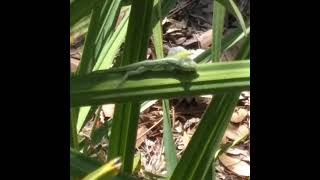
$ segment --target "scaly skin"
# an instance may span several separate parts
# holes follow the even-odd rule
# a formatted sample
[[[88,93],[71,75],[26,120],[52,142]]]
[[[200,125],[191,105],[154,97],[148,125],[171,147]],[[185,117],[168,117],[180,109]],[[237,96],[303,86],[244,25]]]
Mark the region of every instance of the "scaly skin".
[[[183,51],[175,52],[172,56],[171,54],[167,57],[162,59],[152,60],[146,60],[131,64],[126,66],[122,66],[117,68],[113,68],[106,70],[102,71],[105,72],[127,72],[124,76],[121,81],[117,87],[121,86],[122,83],[130,76],[138,75],[143,73],[147,71],[172,71],[177,70],[181,71],[192,72],[196,71],[197,63],[196,63],[191,59],[187,57],[191,53],[185,50]]]

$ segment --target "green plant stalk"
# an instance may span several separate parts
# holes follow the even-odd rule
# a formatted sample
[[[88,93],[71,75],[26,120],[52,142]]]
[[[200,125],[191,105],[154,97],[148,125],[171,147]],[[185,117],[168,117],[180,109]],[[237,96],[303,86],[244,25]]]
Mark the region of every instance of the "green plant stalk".
[[[209,168],[212,167],[212,162],[214,158],[215,153],[219,147],[220,142],[222,138],[227,127],[235,106],[238,100],[240,93],[236,92],[237,93],[228,93],[220,94],[214,98],[213,102],[211,102],[207,108],[197,129],[190,141],[175,170],[170,180],[193,180],[204,179],[206,176]]]
[[[80,63],[77,69],[76,74],[80,75],[83,74],[87,74],[91,72],[94,64],[95,63],[94,56],[94,52],[95,48],[94,45],[95,37],[97,33],[97,29],[94,25],[98,23],[97,17],[96,17],[99,12],[98,13],[96,9],[94,9],[92,13],[88,29],[88,32],[86,36],[84,46],[83,53],[81,58]]]
[[[231,47],[240,41],[245,37],[243,32],[242,32],[241,28],[237,28],[229,34],[223,37],[221,44],[222,44],[221,46],[223,50],[224,51],[228,50]],[[206,50],[194,59],[195,62],[200,63],[205,63],[210,62],[213,56],[212,55],[212,50],[211,48]],[[249,34],[250,32],[250,28],[249,26],[246,30],[246,33]]]
[[[237,20],[240,25],[240,26],[245,34],[246,37],[247,35],[245,29],[246,31],[246,25],[243,17],[239,9],[233,0],[217,0],[217,2],[218,2],[225,7],[227,11],[233,15]]]
[[[114,174],[112,173],[117,173],[118,169],[118,163],[115,161],[110,162],[110,161],[105,165],[101,164],[100,162],[93,158],[88,157],[78,152],[74,149],[70,147],[70,175],[72,180],[82,179],[86,176],[88,177],[96,176],[100,174],[107,175],[104,173],[108,173],[111,175],[108,177],[103,177],[104,179],[109,178],[113,180],[135,180],[136,178],[132,176],[122,173],[118,174],[117,176],[113,176]],[[107,166],[109,167],[104,167]]]
[[[90,138],[91,138],[92,143],[96,144],[101,141],[103,137],[107,137],[108,136],[109,130],[110,125],[113,120],[114,119],[109,119],[107,123],[105,123],[100,127],[94,130],[93,130],[92,134]],[[146,108],[150,107],[150,105],[155,103],[155,100],[151,100],[153,101],[147,101],[141,104],[140,113],[144,111]],[[136,167],[135,165],[134,167]]]
[[[224,51],[230,48],[245,38],[246,38],[245,34],[246,32],[246,34],[250,34],[250,25],[246,30],[244,34],[244,32],[242,32],[240,28],[237,28],[232,32],[228,35],[227,35],[223,38],[222,47],[224,47],[226,47],[222,49],[224,49]]]
[[[162,100],[163,114],[163,130],[164,130],[163,134],[164,148],[165,152],[166,166],[167,172],[166,176],[171,176],[175,168],[178,163],[178,160],[176,154],[176,150],[172,133],[171,128],[171,121],[169,112],[170,112],[169,100],[165,99],[166,100]]]
[[[175,145],[173,141],[173,138],[170,123],[171,125],[169,100],[167,99],[163,99],[162,101],[163,113],[163,133],[164,145],[166,164],[167,176],[171,176],[178,162],[178,160],[176,156],[176,150]],[[154,44],[155,49],[157,58],[160,59],[164,57],[163,50],[162,25],[161,27],[161,23],[162,21],[161,8],[161,1],[159,0],[155,0],[154,2],[153,21],[157,22],[153,29],[152,39]]]
[[[124,42],[126,33],[127,33],[128,21],[129,14],[130,12],[130,8],[125,12],[126,14],[123,19],[118,26],[113,34],[112,34],[110,39],[109,40],[103,48],[99,57],[98,58],[97,62],[94,67],[93,71],[107,69],[111,67],[113,60],[118,52],[121,45]]]
[[[77,122],[77,132],[79,133],[81,130],[85,125],[92,117],[98,107],[99,106],[90,107],[92,106],[83,106],[79,108],[79,110]]]
[[[125,6],[127,7],[123,7],[123,12],[127,13],[126,14],[122,21],[116,29],[114,33],[112,33],[111,38],[108,40],[99,54],[97,61],[94,66],[93,71],[105,69],[109,68],[112,64],[114,58],[119,50],[120,47],[125,38],[126,32],[127,32],[128,20],[128,15],[130,12],[130,6]],[[88,106],[85,106],[80,108],[77,124],[77,130],[79,133],[81,129],[85,124],[92,116],[92,115],[96,108]],[[174,3],[176,1],[167,0],[165,1],[164,2],[164,9],[162,10],[162,14],[167,14]],[[157,18],[153,18],[153,25],[156,21],[157,23]],[[88,21],[87,23],[88,25],[90,21]],[[77,28],[76,26],[73,30]],[[79,25],[77,24],[77,26],[81,26]]]
[[[160,99],[174,97],[179,97],[206,94],[216,92],[230,92],[248,90],[250,83],[250,63],[247,59],[242,61],[205,64],[198,65],[197,72],[193,74],[170,72],[149,72],[127,80],[121,88],[112,87],[119,82],[115,77],[122,78],[124,73],[111,74],[109,73],[100,73],[88,75],[73,77],[71,81],[71,107],[117,102],[140,101],[156,99]]]
[[[171,9],[172,10],[176,5],[177,0],[164,0],[161,2],[162,6],[161,5],[162,13],[162,17],[164,17],[168,15]]]
[[[157,43],[158,37],[157,39],[153,38],[154,42],[154,44],[158,44],[161,46],[156,47],[156,53],[157,55],[161,53],[160,57],[164,57],[162,49],[163,49],[162,45],[162,35],[161,18],[160,14],[156,11],[153,11],[153,17],[152,24],[156,24],[154,28],[153,29],[153,36],[157,34],[161,34],[161,39]],[[176,1],[174,0],[164,0],[162,4],[159,1],[159,6],[157,0],[154,2],[154,6],[157,6],[153,8],[158,8],[160,7],[158,6],[163,7],[157,10],[162,12],[162,14],[168,14],[171,9],[174,8]],[[110,67],[111,63],[107,62],[106,59],[114,59],[109,57],[114,55],[111,54],[113,53],[106,53],[106,57],[104,57],[104,63],[100,65],[104,68],[106,67]],[[157,100],[154,100],[150,101],[146,101],[141,105],[140,112],[142,112]],[[117,41],[114,42],[116,43],[110,43],[114,48],[114,44],[119,43],[122,39],[118,37],[113,39]],[[124,24],[125,34],[128,25],[128,21],[124,19],[127,22]],[[109,50],[110,52],[112,48],[110,48],[106,45],[104,48]],[[122,28],[119,36],[123,37],[122,36],[123,32]],[[112,38],[109,40],[112,41]],[[161,49],[160,51],[158,50]]]
[[[70,3],[70,29],[72,29],[77,22],[78,22],[85,17],[89,15],[90,15],[91,11],[95,4],[96,3],[102,0],[71,0]]]
[[[154,23],[155,21],[155,26],[153,27],[152,34],[152,39],[154,46],[157,58],[159,59],[164,58],[163,49],[162,28],[161,24],[162,20],[161,9],[161,1],[159,0],[154,0],[154,6],[153,14],[152,18]]]
[[[248,36],[243,43],[240,49],[240,50],[236,56],[235,60],[239,59],[249,57],[250,47],[250,36]],[[235,145],[239,142],[245,138],[249,135],[249,134],[250,133],[246,134],[241,137],[240,137],[233,142],[225,144],[216,152],[215,159],[214,161],[216,161],[219,155],[225,152],[231,147]]]
[[[92,180],[99,179],[110,180],[114,177],[119,174],[119,170],[121,165],[119,157],[115,159],[111,160],[102,166],[92,172],[82,179],[85,180]]]
[[[214,168],[213,170],[214,166],[213,165],[211,169],[210,167],[207,172],[205,178],[204,176],[204,180],[212,180],[214,176],[216,176]]]
[[[213,57],[212,61],[215,62],[219,62],[221,55],[221,42],[223,34],[224,22],[225,12],[225,8],[221,3],[216,0],[214,0],[213,3],[213,13],[214,11],[213,20],[213,28],[212,28],[214,32],[213,35],[213,44],[212,53]]]
[[[230,148],[236,145],[240,142],[248,137],[250,133],[246,133],[248,134],[245,134],[240,137],[232,142],[227,143],[222,145],[220,149],[216,152],[215,156],[215,160],[214,158],[215,162],[219,156],[220,155],[227,151]]]
[[[87,1],[89,0],[74,0],[70,1],[70,29],[72,29],[76,23],[80,21],[82,19],[91,14],[91,18],[89,26],[89,32],[85,41],[86,47],[91,46],[90,49],[94,49],[91,42],[93,42],[95,32],[94,31],[95,29],[93,25],[97,23],[96,16],[95,15],[97,11],[97,7],[103,3],[103,1],[101,0]],[[84,52],[78,68],[76,73],[79,74],[85,74],[89,72],[91,72],[92,68],[91,64],[93,60],[93,59],[90,58],[90,50],[88,54],[88,52]],[[78,119],[70,123],[70,125],[75,127],[71,127],[73,132],[78,127],[79,127]],[[75,111],[80,112],[80,109],[75,109]],[[76,117],[81,117],[81,113]]]
[[[193,74],[170,72],[150,72],[137,76],[134,80],[129,78],[120,89],[112,87],[119,82],[114,77],[123,78],[123,73],[117,73],[117,76],[112,76],[106,73],[100,73],[88,75],[73,77],[71,81],[71,107],[108,103],[118,102],[139,101],[174,97],[178,97],[194,95],[198,95],[216,92],[224,92],[248,90],[250,83],[250,63],[247,59],[242,61],[206,64],[202,64],[198,66],[197,73]]]
[[[118,51],[118,50],[125,38],[126,32],[127,32],[128,20],[128,14],[126,14],[123,20],[112,34],[110,39],[103,48],[93,69],[93,71],[106,69],[110,67],[115,56]],[[96,108],[97,107],[86,106],[80,108],[78,121],[77,126],[77,131],[79,132],[86,123],[92,116]],[[126,8],[125,10],[124,8],[125,13],[129,13],[130,12],[130,8]]]
[[[112,127],[111,129],[110,144],[110,148],[108,154],[108,159],[112,159],[120,156],[123,164],[122,171],[129,173],[132,173],[133,169],[134,152],[135,148],[136,135],[138,124],[138,120],[140,109],[140,103],[132,102],[130,103],[126,103],[116,104]],[[153,4],[153,0],[141,0],[137,1],[133,1],[131,6],[131,10],[129,20],[128,30],[124,47],[124,52],[120,66],[131,64],[141,59],[145,59],[148,45],[149,35],[151,28],[151,20]]]
[[[234,15],[235,13],[235,16],[238,21],[240,25],[240,26],[245,34],[245,36],[247,36],[246,29],[246,25],[243,17],[239,9],[233,0],[228,0],[229,3],[233,12]]]
[[[121,0],[105,0],[103,1],[99,1],[93,8],[87,36],[85,39],[85,43],[80,63],[77,72],[78,75],[87,74],[93,71],[96,64],[101,54],[104,45],[110,37],[115,27],[115,25],[121,6]],[[92,114],[96,109],[89,106],[87,107],[80,107],[79,114],[77,122],[77,131],[79,132],[84,125],[88,121]],[[111,59],[108,61],[112,61]]]
[[[222,43],[224,26],[225,8],[218,0],[214,0],[213,3],[213,19],[212,28],[214,31],[213,36],[214,40],[212,48],[212,58],[213,56],[212,62],[217,62],[221,61],[220,59],[222,51]],[[208,178],[208,176],[211,176],[213,180],[217,179],[216,178],[215,168],[215,164],[213,163],[214,159],[210,160],[209,158],[206,162],[202,162],[199,166],[207,166],[212,167],[204,171],[205,177]],[[218,103],[219,103],[220,98],[222,102],[223,96],[223,95],[218,94],[215,99],[217,99]],[[207,111],[205,115],[210,113],[210,111]],[[209,106],[214,103],[215,102],[211,102]],[[216,141],[218,137],[215,137]],[[212,152],[210,153],[216,153],[214,152],[216,151]],[[212,115],[216,115],[214,114],[212,113]],[[216,114],[219,115],[221,114]]]
[[[87,32],[90,21],[90,17],[89,15],[83,18],[72,27],[72,29],[70,29],[70,33],[73,34],[79,32],[81,33],[79,34],[85,34]]]
[[[213,3],[213,18],[212,29],[214,29],[213,37],[214,39],[213,45],[211,49],[212,49],[212,51],[211,55],[213,58],[211,62],[218,62],[220,61],[221,53],[223,52],[221,47],[222,45],[223,34],[224,26],[225,11],[225,7],[231,7],[229,6],[224,6],[220,4],[221,3],[216,0],[214,0]],[[213,163],[211,163],[211,165],[209,169],[206,173],[206,177],[211,176],[213,180],[217,179],[216,178],[215,168],[215,164]],[[214,160],[210,161],[208,162],[214,162],[212,161]],[[212,103],[213,102],[209,103],[212,104]]]
[[[119,13],[120,9],[120,4],[121,0],[112,0],[108,1],[102,1],[96,4],[93,8],[87,36],[85,39],[85,43],[84,47],[83,52],[79,66],[76,73],[80,75],[83,74],[91,73],[96,63],[101,51],[104,44],[110,37],[110,33],[114,30],[114,27],[116,22],[116,18]]]
[[[136,137],[136,133],[135,129],[137,129],[140,104],[136,103],[117,103],[115,107],[113,121],[111,130],[110,141],[110,146],[108,154],[108,159],[111,159],[116,156],[120,156],[122,160],[123,165],[122,169],[124,172],[131,173],[133,164],[134,154],[134,148]]]
[[[241,48],[240,49],[236,57],[235,56],[235,60],[238,60],[244,58],[249,58],[250,56],[250,37],[247,37],[244,41]]]
[[[78,141],[78,135],[76,129],[77,116],[78,112],[78,108],[71,108],[70,113],[71,111],[70,122],[70,147],[75,148],[73,149],[79,150]]]
[[[94,55],[95,55],[95,61],[97,62],[99,57],[101,56],[101,53],[105,44],[109,41],[112,36],[112,35],[115,30],[117,19],[119,16],[121,8],[121,4],[122,0],[106,0],[106,1],[103,7],[101,8],[99,17],[98,33],[95,40],[95,45],[96,51]],[[111,59],[108,61],[112,61]]]
[[[93,171],[101,166],[102,164],[98,161],[97,160],[86,156],[76,150],[72,148],[70,148],[70,174],[74,177],[82,178],[83,177],[87,174]]]

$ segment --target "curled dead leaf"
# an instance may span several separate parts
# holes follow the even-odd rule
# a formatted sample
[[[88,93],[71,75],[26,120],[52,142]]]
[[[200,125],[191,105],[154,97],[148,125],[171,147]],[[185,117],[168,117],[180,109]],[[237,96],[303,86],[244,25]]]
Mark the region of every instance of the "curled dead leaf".
[[[71,68],[71,72],[76,72],[78,66],[80,62],[81,61],[76,60],[72,58],[71,59],[71,63],[70,61]]]
[[[106,104],[102,106],[102,110],[105,116],[105,117],[112,118],[113,117],[114,109],[115,105],[113,104]]]
[[[248,150],[241,149],[232,147],[230,148],[225,152],[228,154],[235,156],[237,156],[237,158],[247,162],[250,162],[250,155]]]
[[[144,133],[149,129],[144,126],[142,126],[138,128],[137,135],[136,146],[137,148],[141,146],[140,145],[144,142],[146,138],[146,134]]]
[[[189,142],[191,137],[190,138],[190,134],[189,136],[186,132],[184,132],[182,137],[182,141],[183,141],[184,148],[186,148]]]
[[[237,111],[233,113],[231,120],[231,122],[236,123],[240,123],[247,117],[248,113],[249,112],[245,109],[241,109],[243,108],[240,109]]]
[[[209,30],[205,32],[201,35],[198,38],[199,43],[200,41],[200,48],[205,49],[209,48],[212,43],[212,29]]]
[[[250,165],[247,163],[237,158],[229,156],[224,153],[220,156],[219,157],[220,162],[228,169],[234,173],[240,176],[244,176],[246,177],[250,176]]]
[[[244,136],[250,132],[249,128],[245,125],[244,124],[239,126],[237,125],[235,125],[231,123],[229,123],[228,127],[225,133],[221,143],[224,144],[228,142],[228,139],[235,140],[239,138]]]
[[[186,37],[180,37],[176,39],[175,38],[175,43],[179,45],[185,42],[186,41]]]
[[[178,126],[175,127],[175,131],[179,133],[181,133],[183,130],[181,122],[180,124],[179,122]]]

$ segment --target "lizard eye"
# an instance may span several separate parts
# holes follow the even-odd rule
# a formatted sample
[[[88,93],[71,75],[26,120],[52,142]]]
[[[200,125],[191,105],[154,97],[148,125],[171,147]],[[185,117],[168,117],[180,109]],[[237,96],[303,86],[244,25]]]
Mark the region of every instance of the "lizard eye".
[[[189,64],[188,61],[181,61],[181,65],[184,66],[188,65]]]

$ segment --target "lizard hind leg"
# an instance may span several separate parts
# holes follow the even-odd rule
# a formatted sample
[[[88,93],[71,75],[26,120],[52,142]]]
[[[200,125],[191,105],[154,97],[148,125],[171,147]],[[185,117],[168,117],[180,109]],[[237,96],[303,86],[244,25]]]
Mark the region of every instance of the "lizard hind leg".
[[[141,74],[146,71],[149,70],[143,66],[141,66],[139,67],[135,70],[129,71],[125,73],[127,74],[125,74],[120,82],[117,87],[119,87],[126,81],[128,77]]]

